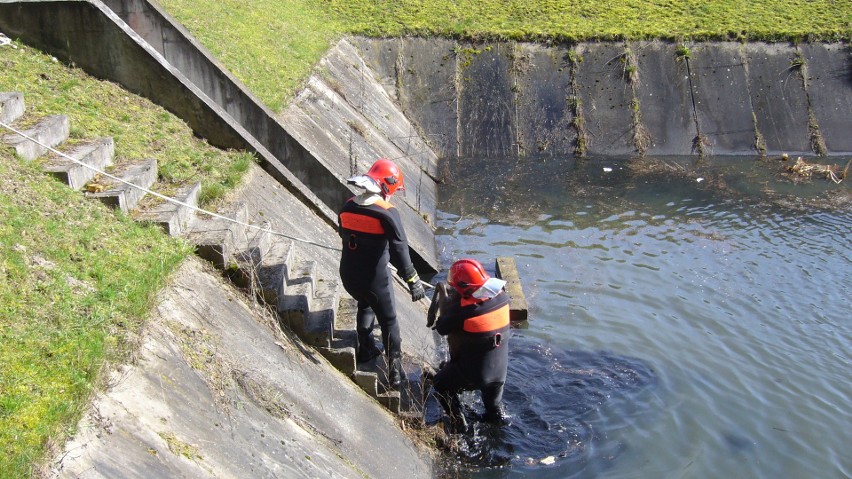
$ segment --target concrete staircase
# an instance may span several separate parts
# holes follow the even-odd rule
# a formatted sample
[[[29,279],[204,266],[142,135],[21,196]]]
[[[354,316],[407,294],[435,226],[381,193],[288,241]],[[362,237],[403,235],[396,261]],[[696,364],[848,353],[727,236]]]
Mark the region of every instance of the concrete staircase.
[[[196,211],[200,183],[186,185],[162,195],[178,200],[180,204],[147,193],[154,188],[158,176],[156,159],[145,159],[113,165],[114,145],[112,138],[101,138],[68,146],[69,122],[66,116],[60,115],[37,119],[26,118],[23,94],[0,92],[0,121],[14,127],[23,120],[34,125],[21,131],[38,142],[30,141],[0,126],[0,144],[14,148],[17,155],[28,161],[41,160],[45,171],[56,177],[72,188],[130,215],[136,220],[158,225],[169,235],[183,237],[195,245],[197,254],[212,263],[237,285],[255,295],[275,313],[281,328],[291,330],[305,343],[313,347],[338,369],[349,377],[365,391],[394,413],[400,413],[400,393],[381,386],[387,383],[381,370],[361,371],[356,369],[354,322],[355,306],[350,297],[342,298],[342,287],[334,280],[320,278],[315,262],[298,257],[298,242],[273,234],[270,230],[249,226],[249,213],[245,204],[236,201],[214,216]],[[54,148],[88,166],[84,166],[52,152],[38,143]],[[102,175],[88,167],[97,168],[123,180],[119,181]],[[350,324],[337,324],[341,318],[347,318]]]

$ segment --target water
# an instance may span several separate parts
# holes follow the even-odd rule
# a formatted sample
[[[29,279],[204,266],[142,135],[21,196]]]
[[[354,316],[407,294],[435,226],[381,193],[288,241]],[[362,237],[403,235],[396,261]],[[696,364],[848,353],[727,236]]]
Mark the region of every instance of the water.
[[[839,185],[817,178],[802,182],[784,175],[783,162],[740,158],[704,160],[674,158],[636,162],[614,158],[546,160],[460,159],[448,165],[453,174],[443,187],[438,238],[443,265],[469,255],[492,267],[497,256],[515,256],[530,310],[530,323],[513,331],[511,363],[505,402],[513,424],[499,432],[483,427],[460,446],[472,466],[458,475],[477,477],[651,477],[848,478],[852,473],[851,351],[852,347],[852,178]]]

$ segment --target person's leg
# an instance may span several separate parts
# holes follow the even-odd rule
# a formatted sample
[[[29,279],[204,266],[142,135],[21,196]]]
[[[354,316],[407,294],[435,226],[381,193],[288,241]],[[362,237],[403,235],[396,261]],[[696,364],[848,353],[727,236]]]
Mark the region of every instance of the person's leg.
[[[445,413],[449,419],[449,428],[451,433],[463,433],[467,431],[467,423],[458,393],[464,390],[468,383],[457,363],[450,362],[445,365],[441,369],[433,378],[433,387],[437,397]]]
[[[381,328],[383,343],[388,359],[388,381],[392,387],[399,387],[403,378],[400,330],[395,309],[392,279],[388,274],[384,274],[382,278],[379,274],[371,287],[367,299]]]
[[[484,419],[489,422],[497,424],[505,423],[506,415],[502,405],[502,398],[504,386],[502,381],[497,383],[490,383],[481,389],[482,398],[485,408],[485,415]]]
[[[358,348],[356,357],[358,362],[366,362],[381,354],[382,349],[376,345],[372,335],[375,322],[376,316],[368,302],[363,300],[359,300],[356,321],[356,329],[358,340],[357,348]]]

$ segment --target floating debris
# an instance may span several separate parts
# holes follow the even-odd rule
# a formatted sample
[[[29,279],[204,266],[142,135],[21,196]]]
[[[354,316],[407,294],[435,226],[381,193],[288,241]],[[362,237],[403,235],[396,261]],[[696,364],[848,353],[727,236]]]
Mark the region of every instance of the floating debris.
[[[847,176],[852,160],[850,160],[841,172],[839,165],[823,165],[806,162],[801,156],[796,159],[795,164],[786,168],[789,172],[794,173],[802,177],[809,178],[815,174],[829,179],[838,184]]]

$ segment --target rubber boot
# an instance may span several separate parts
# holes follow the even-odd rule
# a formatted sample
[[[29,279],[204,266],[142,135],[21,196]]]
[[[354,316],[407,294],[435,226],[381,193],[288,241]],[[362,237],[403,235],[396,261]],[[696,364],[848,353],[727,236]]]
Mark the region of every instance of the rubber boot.
[[[356,355],[356,361],[360,363],[367,362],[380,355],[382,351],[382,347],[378,346],[373,338],[373,332],[375,321],[375,315],[371,308],[363,308],[358,310],[356,321],[356,330],[358,339]]]
[[[395,389],[399,389],[401,385],[402,378],[404,377],[404,373],[402,369],[402,363],[401,356],[397,355],[392,355],[389,360],[388,371],[388,381],[390,386]]]
[[[449,419],[449,432],[452,434],[462,434],[467,432],[468,426],[458,394],[454,393],[446,393],[444,394],[439,394],[439,401]]]
[[[485,421],[491,424],[500,426],[508,424],[508,417],[501,403],[496,406],[485,412],[484,419]]]
[[[371,333],[363,334],[358,333],[358,338],[356,360],[360,363],[367,362],[378,356],[382,353],[383,349],[380,345],[377,344],[373,338]]]

